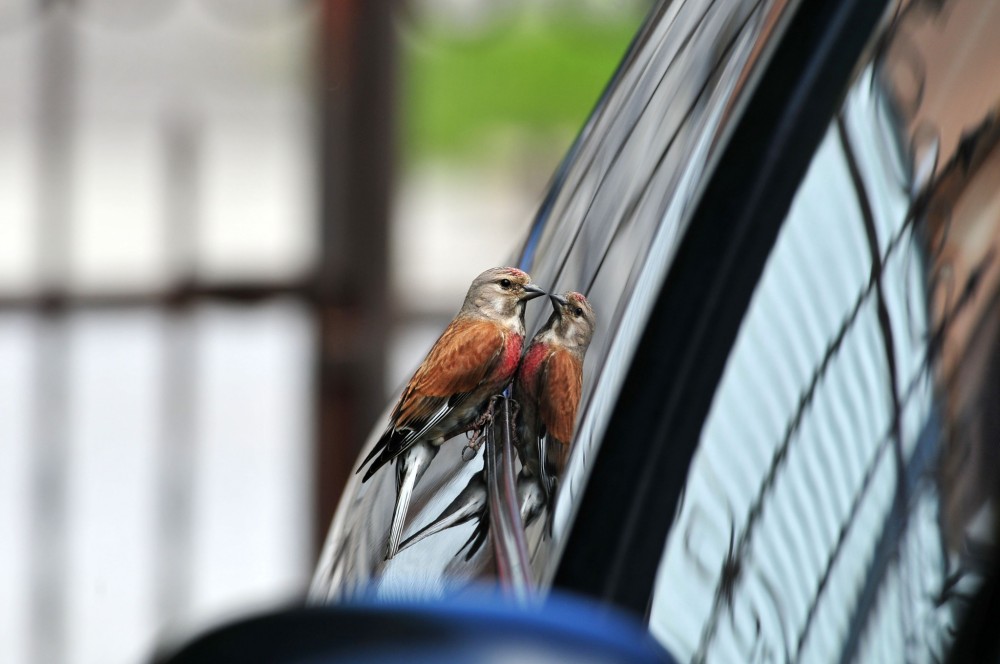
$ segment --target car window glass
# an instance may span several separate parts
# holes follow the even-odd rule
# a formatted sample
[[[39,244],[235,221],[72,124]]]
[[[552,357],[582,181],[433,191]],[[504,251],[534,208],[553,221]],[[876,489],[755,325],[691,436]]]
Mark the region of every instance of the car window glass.
[[[1000,50],[979,26],[1000,24],[1000,10],[969,1],[939,6],[914,1],[896,16],[848,91],[800,185],[750,303],[712,403],[660,563],[649,616],[650,629],[679,659],[699,661],[941,661],[986,568],[995,558],[999,418],[994,405],[1000,384],[1000,260],[1000,125],[997,120],[1000,86],[991,72]]]
[[[869,537],[858,537],[863,521],[874,525],[884,519],[893,499],[893,412],[891,380],[880,331],[878,292],[871,282],[872,262],[868,237],[839,131],[831,125],[798,191],[746,315],[703,430],[701,442],[692,463],[684,499],[661,562],[650,622],[651,629],[682,659],[699,653],[710,659],[781,658],[808,655],[810,647],[822,647],[831,626],[848,623],[849,615],[826,615],[850,609],[839,595],[864,575]]]

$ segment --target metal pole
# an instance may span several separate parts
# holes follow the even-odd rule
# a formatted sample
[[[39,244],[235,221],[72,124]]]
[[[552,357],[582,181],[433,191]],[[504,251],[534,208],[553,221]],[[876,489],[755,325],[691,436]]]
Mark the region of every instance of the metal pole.
[[[321,187],[320,212],[321,253],[317,289],[318,349],[316,382],[317,388],[315,547],[317,553],[348,475],[352,471],[357,453],[384,400],[385,349],[388,336],[388,229],[394,147],[395,37],[390,18],[394,3],[356,0],[326,0],[322,3],[319,48],[319,131]]]

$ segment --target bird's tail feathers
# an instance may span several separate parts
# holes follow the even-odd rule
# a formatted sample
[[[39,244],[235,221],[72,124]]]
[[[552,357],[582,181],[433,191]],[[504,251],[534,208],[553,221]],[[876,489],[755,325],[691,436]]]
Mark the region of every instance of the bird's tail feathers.
[[[405,523],[409,505],[414,489],[438,451],[438,447],[429,443],[420,443],[409,448],[398,455],[397,466],[397,494],[389,532],[386,555],[386,561],[392,558],[399,552],[399,544]]]
[[[426,538],[458,525],[462,524],[480,515],[481,511],[471,504],[466,504],[447,509],[435,520],[404,541],[399,547],[401,551]]]
[[[465,561],[470,561],[486,541],[486,539],[489,534],[489,519],[488,514],[484,512],[479,516],[479,520],[473,532],[463,546],[461,547],[456,555],[460,554],[462,551],[468,547],[468,551],[465,556]]]
[[[416,474],[411,472],[407,474],[399,487],[394,507],[387,545],[386,560],[393,558],[399,552],[399,543],[413,490],[416,483]]]
[[[412,434],[412,430],[408,428],[400,429],[389,427],[383,434],[357,469],[356,474],[361,472],[371,462],[362,479],[363,484],[369,479],[382,467],[397,456],[402,447],[403,442]],[[395,454],[392,450],[398,450]]]

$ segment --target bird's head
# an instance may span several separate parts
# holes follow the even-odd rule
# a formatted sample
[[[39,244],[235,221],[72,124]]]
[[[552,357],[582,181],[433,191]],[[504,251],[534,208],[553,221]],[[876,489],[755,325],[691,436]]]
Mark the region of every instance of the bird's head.
[[[577,292],[567,292],[561,296],[550,294],[549,296],[554,311],[546,326],[555,337],[556,341],[565,347],[577,349],[581,352],[585,352],[591,341],[596,324],[596,319],[593,309],[585,296]]]
[[[462,310],[466,313],[481,315],[490,318],[500,320],[515,318],[523,319],[525,303],[529,300],[545,294],[544,290],[532,283],[529,275],[520,269],[509,267],[499,267],[485,271],[474,280],[468,292]]]

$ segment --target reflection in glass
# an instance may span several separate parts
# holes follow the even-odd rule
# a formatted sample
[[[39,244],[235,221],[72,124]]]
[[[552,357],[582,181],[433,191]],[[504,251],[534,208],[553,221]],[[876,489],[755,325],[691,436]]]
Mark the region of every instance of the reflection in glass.
[[[670,536],[658,577],[650,627],[677,656],[735,661],[747,658],[807,658],[840,641],[850,619],[848,596],[865,572],[871,555],[870,534],[892,506],[895,439],[891,379],[880,330],[878,290],[873,286],[870,240],[854,190],[851,171],[838,130],[831,125],[798,192],[754,296],[719,387],[691,468],[684,501]]]
[[[1000,264],[1000,151],[1000,87],[985,65],[1000,56],[996,43],[971,25],[1000,25],[1000,10],[973,2],[913,3],[905,7],[856,79],[801,184],[743,322],[704,428],[659,570],[650,618],[651,629],[679,658],[700,661],[912,661],[941,660],[984,571],[994,564],[1000,423],[995,406],[1000,380]]]

